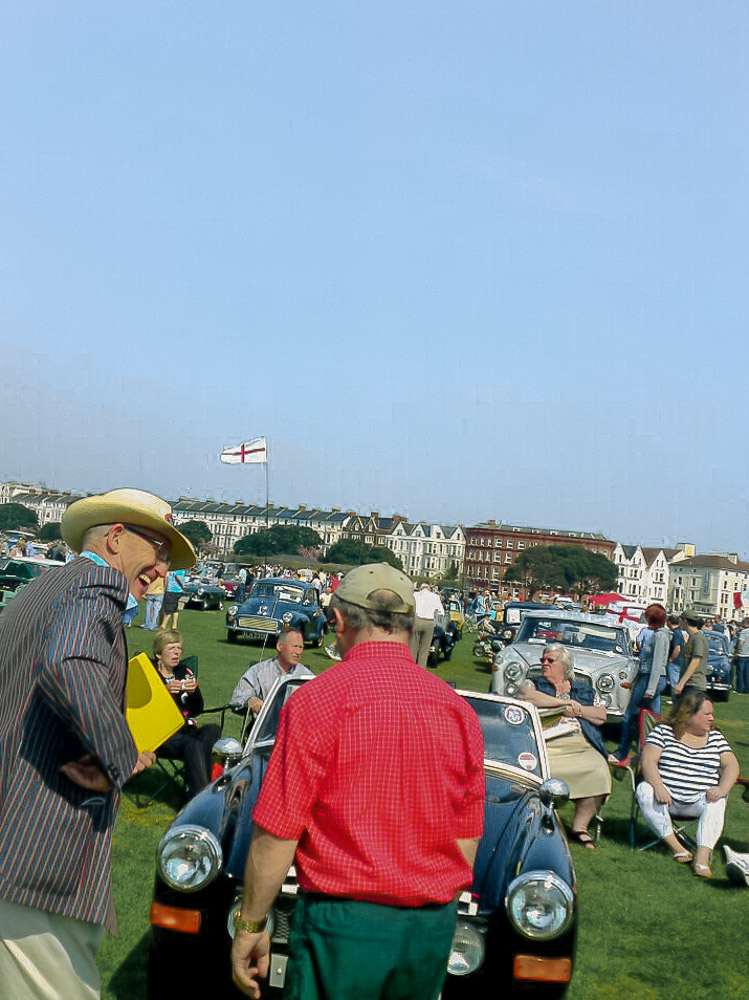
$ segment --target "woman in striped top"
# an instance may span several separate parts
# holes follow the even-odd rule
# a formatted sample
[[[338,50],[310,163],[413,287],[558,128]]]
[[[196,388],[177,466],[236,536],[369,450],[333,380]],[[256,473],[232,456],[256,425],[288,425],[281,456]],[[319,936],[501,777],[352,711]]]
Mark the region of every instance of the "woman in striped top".
[[[636,790],[644,820],[669,847],[675,860],[683,864],[691,862],[694,874],[705,879],[712,876],[710,865],[711,853],[723,829],[727,797],[739,774],[739,763],[724,736],[712,727],[714,719],[712,702],[707,699],[704,691],[688,690],[677,704],[668,721],[655,727],[647,737],[642,756],[643,780]],[[671,816],[699,819],[696,836],[698,847],[693,857],[674,834]]]

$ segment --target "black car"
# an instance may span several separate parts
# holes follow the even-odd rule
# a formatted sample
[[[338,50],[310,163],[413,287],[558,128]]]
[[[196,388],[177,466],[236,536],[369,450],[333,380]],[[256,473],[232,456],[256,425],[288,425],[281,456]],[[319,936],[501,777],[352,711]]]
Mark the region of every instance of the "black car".
[[[538,714],[532,706],[507,697],[460,691],[479,714],[484,734],[486,783],[485,830],[477,855],[472,888],[462,894],[443,998],[495,998],[514,987],[538,997],[562,996],[572,973],[576,934],[576,882],[571,856],[554,807],[567,793],[566,784],[550,778]],[[275,739],[280,709],[301,683],[314,683],[314,678],[281,678],[266,701],[238,758],[214,783],[189,802],[173,822],[159,844],[153,902],[150,917],[153,933],[148,969],[149,1000],[177,997],[240,996],[230,983],[229,962],[233,914],[240,904],[245,863],[252,826],[251,816]],[[268,927],[272,943],[269,981],[261,986],[264,998],[283,997],[289,926],[298,890],[293,866],[274,905]],[[220,741],[224,753],[233,751],[226,741]]]
[[[455,644],[460,638],[460,633],[457,623],[444,617],[443,622],[435,624],[427,662],[429,667],[436,668],[441,660],[447,661],[451,659]]]

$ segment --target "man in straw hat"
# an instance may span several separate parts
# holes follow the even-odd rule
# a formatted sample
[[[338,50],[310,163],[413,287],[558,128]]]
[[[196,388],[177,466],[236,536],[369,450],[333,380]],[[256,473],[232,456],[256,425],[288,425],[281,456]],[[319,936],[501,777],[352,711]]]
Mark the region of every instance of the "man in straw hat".
[[[252,998],[261,994],[257,977],[267,975],[270,944],[265,928],[267,915],[293,859],[301,889],[290,934],[290,955],[286,988],[290,996],[314,1000],[348,1000],[358,996],[434,1000],[442,986],[456,922],[455,896],[471,884],[473,862],[483,826],[484,786],[482,732],[475,712],[446,684],[415,664],[408,647],[414,617],[414,592],[409,578],[388,564],[374,564],[351,569],[330,600],[342,661],[298,689],[281,710],[277,740],[253,815],[253,836],[247,860],[242,905],[234,916],[235,934],[232,955],[235,982]]]
[[[195,555],[189,542],[173,525],[170,506],[160,498],[138,490],[121,489],[73,502],[62,519],[61,536],[81,556],[31,582],[0,617],[0,981],[3,997],[77,999],[99,997],[99,975],[93,958],[104,930],[117,931],[110,889],[111,834],[122,784],[153,762],[153,754],[138,754],[124,717],[127,647],[122,622],[128,603],[140,600],[151,583],[169,569],[192,566]]]

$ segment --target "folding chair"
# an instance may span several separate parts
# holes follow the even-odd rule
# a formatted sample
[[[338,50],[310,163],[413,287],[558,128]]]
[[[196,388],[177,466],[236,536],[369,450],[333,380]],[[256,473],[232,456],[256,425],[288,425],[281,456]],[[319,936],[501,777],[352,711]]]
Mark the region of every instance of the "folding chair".
[[[664,721],[663,717],[647,709],[641,709],[639,720],[637,750],[625,761],[618,765],[611,764],[613,776],[621,781],[628,775],[631,792],[629,837],[631,850],[645,851],[660,843],[660,839],[652,836],[652,832],[648,827],[642,836],[638,838],[638,821],[640,817],[640,808],[636,793],[637,786],[643,780],[642,769],[642,752],[647,736],[658,724]],[[675,835],[686,842],[690,848],[696,847],[696,843],[687,831],[696,825],[698,820],[694,818],[680,818],[676,815],[672,815]]]

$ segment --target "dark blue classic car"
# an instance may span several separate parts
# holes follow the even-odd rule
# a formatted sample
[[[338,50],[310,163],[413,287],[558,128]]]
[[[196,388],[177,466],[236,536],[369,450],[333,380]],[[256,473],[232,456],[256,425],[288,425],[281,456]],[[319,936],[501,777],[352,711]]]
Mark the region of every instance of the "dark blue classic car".
[[[485,739],[485,832],[478,851],[472,888],[460,895],[459,915],[442,998],[497,998],[510,989],[544,998],[563,995],[571,978],[576,938],[576,880],[570,853],[554,808],[567,794],[566,784],[550,778],[540,722],[535,708],[511,698],[460,691],[480,716]],[[165,834],[158,848],[154,897],[150,917],[153,933],[148,976],[150,1000],[175,997],[240,996],[230,983],[229,962],[233,914],[241,900],[244,869],[252,825],[251,815],[274,742],[280,709],[298,685],[315,679],[290,678],[277,681],[254,725],[241,757],[182,810]],[[276,901],[269,925],[272,950],[268,982],[261,986],[264,998],[283,997],[289,926],[298,890],[293,866]]]
[[[725,634],[717,630],[702,629],[702,633],[708,642],[708,661],[706,670],[707,684],[707,690],[713,701],[728,701],[731,689],[731,672],[730,649],[728,638]]]
[[[305,642],[321,647],[328,629],[326,617],[319,604],[318,592],[313,585],[302,581],[277,578],[267,578],[256,581],[245,603],[230,606],[226,615],[227,641],[234,643],[240,636],[260,640],[277,637],[287,628],[298,628],[303,632]]]
[[[225,597],[225,592],[207,577],[189,579],[183,586],[183,594],[180,601],[186,608],[204,610],[216,609],[221,611]]]

